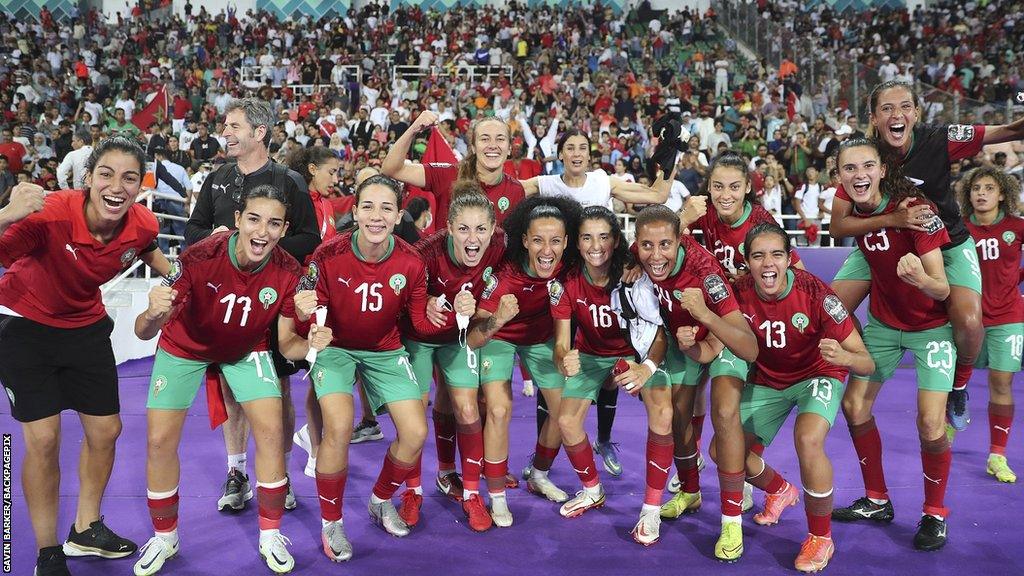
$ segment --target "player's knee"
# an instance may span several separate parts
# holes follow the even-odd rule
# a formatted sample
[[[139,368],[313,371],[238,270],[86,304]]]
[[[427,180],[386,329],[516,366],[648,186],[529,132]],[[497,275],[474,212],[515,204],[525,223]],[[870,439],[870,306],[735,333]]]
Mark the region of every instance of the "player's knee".
[[[403,426],[399,433],[399,441],[403,444],[414,450],[419,450],[424,445],[427,434],[427,427],[425,421],[421,422],[409,423]]]
[[[469,402],[463,403],[455,402],[454,411],[457,422],[464,424],[470,424],[479,420],[480,418],[479,409],[476,402]]]
[[[488,406],[487,411],[489,423],[504,424],[508,423],[510,418],[510,406],[502,402],[491,402]]]
[[[60,431],[58,427],[54,429],[36,430],[25,436],[25,442],[26,452],[31,455],[38,458],[55,458],[59,455],[60,441]]]
[[[841,405],[843,413],[847,421],[852,424],[862,423],[870,418],[870,410],[868,405],[860,398],[856,398],[846,394],[843,399]]]
[[[557,424],[560,432],[563,437],[568,436],[575,436],[575,433],[582,430],[582,422],[580,422],[574,414],[560,414],[557,419]]]
[[[817,456],[824,454],[824,437],[816,434],[806,433],[801,434],[797,434],[795,438],[795,446],[799,458],[804,459]]]
[[[673,420],[672,409],[668,404],[663,406],[656,406],[649,410],[649,426],[652,431],[658,434],[670,434],[672,431],[672,424]]]
[[[734,405],[716,405],[712,407],[712,420],[716,430],[725,430],[729,427],[721,427],[721,424],[730,424],[739,422],[739,413],[738,406]]]
[[[919,413],[917,417],[917,425],[920,436],[927,440],[933,440],[945,432],[945,415],[943,411],[939,411],[933,414],[929,413]]]
[[[98,448],[113,447],[114,443],[120,435],[122,428],[122,424],[120,418],[116,416],[112,416],[96,421],[92,422],[85,428],[85,437],[91,448]]]

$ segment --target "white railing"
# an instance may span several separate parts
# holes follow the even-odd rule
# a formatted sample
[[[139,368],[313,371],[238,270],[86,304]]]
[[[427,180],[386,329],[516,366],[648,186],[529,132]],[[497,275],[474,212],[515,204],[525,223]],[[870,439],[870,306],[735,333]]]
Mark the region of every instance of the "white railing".
[[[126,279],[133,277],[140,266],[144,266],[144,278],[149,281],[152,277],[152,271],[141,259],[137,259],[131,266],[101,287],[101,294],[108,294]],[[149,189],[139,195],[136,202],[144,202],[157,218],[161,221],[166,219],[187,222],[188,217],[153,211],[153,204],[156,190]],[[159,233],[157,237],[175,241],[184,242],[185,236]],[[161,194],[157,199],[187,203],[187,199],[176,196],[172,196]],[[177,251],[172,249],[171,253],[165,254],[167,258],[172,260],[177,258]]]
[[[241,66],[240,71],[241,83],[248,88],[258,88],[266,85],[273,78],[273,74],[266,74],[263,66]],[[329,89],[333,90],[345,87],[328,81],[320,84],[288,84],[295,92],[301,92],[307,95]],[[341,69],[345,69],[346,82],[348,77],[353,76],[361,84],[363,77],[362,67],[357,65],[343,65]],[[283,84],[276,82],[269,84],[274,88],[281,88]]]
[[[635,225],[636,215],[625,213],[615,213],[622,227],[623,233],[627,240],[631,243],[635,240]],[[829,232],[822,229],[819,223],[818,244],[823,247],[827,247],[825,240],[829,238]],[[787,228],[786,233],[794,240],[805,237],[805,233],[803,229],[789,230]],[[785,225],[785,221],[800,221],[800,216],[793,214],[784,214],[780,216]],[[795,241],[794,245],[800,246]]]

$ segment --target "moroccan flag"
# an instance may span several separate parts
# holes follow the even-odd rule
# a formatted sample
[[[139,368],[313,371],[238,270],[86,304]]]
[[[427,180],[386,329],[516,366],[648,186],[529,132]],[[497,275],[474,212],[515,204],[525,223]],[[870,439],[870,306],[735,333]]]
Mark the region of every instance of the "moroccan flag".
[[[427,148],[421,160],[422,164],[433,163],[449,163],[453,165],[459,163],[454,153],[443,136],[436,127],[432,127],[427,144]],[[406,203],[414,197],[422,197],[426,199],[430,207],[432,217],[437,214],[435,195],[414,186],[408,185]],[[432,220],[431,224],[420,234],[424,237],[433,233],[439,228],[447,225],[443,222],[439,223]]]
[[[142,110],[133,114],[131,122],[137,126],[141,131],[146,132],[153,123],[165,120],[167,117],[169,107],[167,90],[165,85],[161,85],[154,97]]]

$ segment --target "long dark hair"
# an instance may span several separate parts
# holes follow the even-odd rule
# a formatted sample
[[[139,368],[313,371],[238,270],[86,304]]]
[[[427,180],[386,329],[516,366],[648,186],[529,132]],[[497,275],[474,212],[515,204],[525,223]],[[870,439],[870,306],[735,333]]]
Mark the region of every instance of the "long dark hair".
[[[613,212],[604,206],[588,206],[582,210],[579,221],[581,229],[583,223],[589,220],[596,220],[608,223],[613,240],[616,244],[610,259],[609,281],[604,290],[610,294],[615,288],[622,275],[623,269],[633,264],[634,260],[623,237],[620,222]],[[586,267],[581,257],[580,267]]]
[[[113,136],[100,141],[93,149],[86,162],[86,172],[91,173],[95,168],[99,160],[110,151],[117,151],[133,156],[139,163],[140,174],[145,171],[146,161],[146,154],[136,139],[123,136]]]
[[[570,128],[564,132],[557,142],[557,150],[556,155],[560,156],[564,146],[570,137],[579,136],[584,137],[587,143],[588,156],[589,158],[589,153],[592,143],[589,135],[576,128]]]
[[[925,198],[924,194],[906,178],[903,171],[902,160],[897,151],[893,150],[874,139],[857,137],[846,140],[840,144],[836,156],[836,165],[840,166],[839,160],[845,151],[858,147],[868,147],[875,150],[886,169],[886,173],[880,183],[880,188],[883,195],[889,198],[890,203],[898,203],[907,198],[914,197]]]
[[[1004,198],[998,205],[1005,215],[1019,216],[1019,196],[1022,184],[1013,176],[991,166],[984,166],[969,171],[958,184],[960,190],[957,196],[962,213],[966,218],[974,214],[974,207],[970,200],[971,189],[976,181],[984,177],[989,177],[993,179]]]
[[[240,208],[239,212],[244,212],[249,201],[255,199],[264,198],[280,202],[285,208],[285,222],[289,221],[290,210],[291,206],[287,194],[282,190],[269,184],[260,184],[249,189],[243,193],[240,202]]]
[[[582,209],[578,201],[565,197],[544,197],[534,195],[516,204],[502,224],[507,234],[508,244],[505,255],[506,260],[520,266],[527,255],[522,238],[527,232],[532,221],[541,218],[550,217],[561,221],[565,228],[567,240],[561,260],[564,266],[568,268],[576,265],[578,261],[578,250],[575,240],[578,236],[578,226]]]
[[[329,148],[319,145],[307,148],[299,148],[289,153],[286,159],[286,163],[288,167],[301,175],[307,184],[311,184],[313,176],[309,170],[309,165],[312,164],[319,167],[325,164],[329,159],[338,158],[334,151]]]

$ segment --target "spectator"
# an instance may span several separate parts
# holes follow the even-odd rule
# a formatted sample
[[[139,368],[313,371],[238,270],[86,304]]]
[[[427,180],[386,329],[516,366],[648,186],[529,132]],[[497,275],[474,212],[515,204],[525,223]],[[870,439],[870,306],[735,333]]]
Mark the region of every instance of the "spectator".
[[[185,221],[161,217],[167,215],[183,218],[188,214],[187,207],[191,204],[192,190],[192,182],[184,168],[168,160],[169,154],[168,149],[160,148],[155,151],[154,171],[156,175],[156,185],[154,195],[153,211],[160,217],[160,230],[161,234],[184,236],[186,226]],[[170,238],[158,238],[158,243],[162,252],[166,254],[170,253]],[[175,240],[179,254],[187,245],[186,240]]]
[[[821,222],[819,218],[819,199],[824,188],[817,182],[818,176],[818,171],[812,164],[805,169],[806,180],[796,191],[792,201],[793,207],[800,219],[800,226],[808,233],[804,238],[806,246],[820,246],[820,239],[814,231],[820,229]]]
[[[80,128],[74,134],[72,141],[73,151],[66,155],[57,169],[57,180],[61,189],[83,189],[85,185],[86,163],[92,152],[93,137],[90,130]]]

